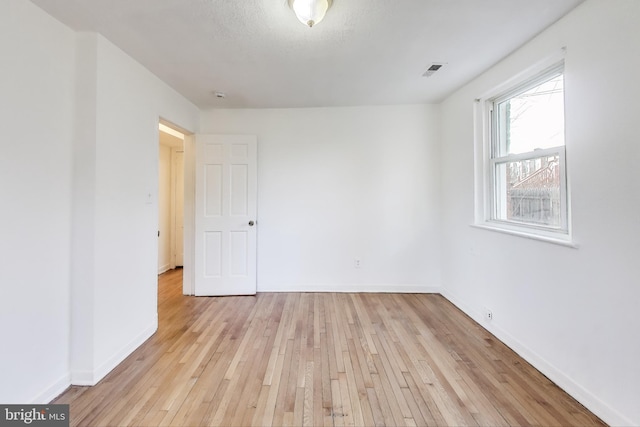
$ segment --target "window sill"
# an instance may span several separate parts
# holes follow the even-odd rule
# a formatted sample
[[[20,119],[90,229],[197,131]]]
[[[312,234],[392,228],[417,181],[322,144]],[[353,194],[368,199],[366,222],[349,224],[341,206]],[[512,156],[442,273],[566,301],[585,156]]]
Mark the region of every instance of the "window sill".
[[[471,227],[512,235],[545,242],[576,249],[580,246],[569,238],[568,235],[566,239],[561,237],[549,236],[538,234],[520,229],[516,229],[516,227],[510,228],[507,226],[498,225],[486,222],[488,223],[481,223],[471,224]]]

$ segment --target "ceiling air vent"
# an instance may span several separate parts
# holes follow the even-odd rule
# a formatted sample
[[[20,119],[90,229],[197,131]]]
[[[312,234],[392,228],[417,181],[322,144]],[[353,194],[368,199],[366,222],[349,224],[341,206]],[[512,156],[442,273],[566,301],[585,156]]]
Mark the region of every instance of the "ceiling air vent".
[[[429,77],[439,70],[445,63],[432,63],[427,70],[423,73],[423,77]]]

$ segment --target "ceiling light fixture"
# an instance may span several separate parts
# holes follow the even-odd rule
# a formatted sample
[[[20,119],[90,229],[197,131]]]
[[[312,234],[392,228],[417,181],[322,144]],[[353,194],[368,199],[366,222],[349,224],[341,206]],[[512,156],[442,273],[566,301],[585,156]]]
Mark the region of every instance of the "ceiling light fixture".
[[[332,6],[332,0],[289,0],[289,4],[295,13],[300,22],[310,27],[312,27],[322,21],[327,11]]]

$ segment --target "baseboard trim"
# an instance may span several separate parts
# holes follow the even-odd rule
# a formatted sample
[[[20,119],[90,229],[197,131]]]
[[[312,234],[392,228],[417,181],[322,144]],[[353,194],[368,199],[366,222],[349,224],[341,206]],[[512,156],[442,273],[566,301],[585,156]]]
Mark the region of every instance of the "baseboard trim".
[[[94,380],[94,371],[71,371],[71,384],[78,386],[93,386],[98,382]]]
[[[71,381],[72,385],[87,386],[91,386],[95,385],[106,376],[156,332],[158,327],[157,317],[148,328],[146,328],[119,351],[103,363],[93,371],[80,371],[72,372]]]
[[[96,383],[103,379],[105,376],[115,368],[157,331],[158,325],[157,317],[153,322],[119,351],[97,368],[95,377]]]
[[[31,403],[34,404],[47,404],[64,392],[71,384],[71,380],[70,373],[67,373],[60,378],[51,385],[44,391],[34,398]]]
[[[294,285],[290,284],[268,284],[258,286],[258,292],[326,292],[349,293],[441,293],[441,287],[418,284],[341,284],[298,284]]]
[[[163,266],[159,266],[158,271],[158,275],[162,274],[171,269],[172,269],[171,265],[169,264],[167,264]],[[174,266],[173,268],[175,268]]]
[[[503,329],[485,320],[483,314],[474,310],[460,298],[445,289],[441,289],[441,295],[453,304],[524,359],[580,403],[609,425],[637,425],[632,420],[619,413],[564,373],[535,352],[523,344]]]

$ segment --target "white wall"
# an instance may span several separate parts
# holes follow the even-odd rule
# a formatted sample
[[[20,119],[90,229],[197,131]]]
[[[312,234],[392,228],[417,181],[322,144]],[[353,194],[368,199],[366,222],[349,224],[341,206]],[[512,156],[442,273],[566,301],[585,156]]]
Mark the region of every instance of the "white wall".
[[[95,110],[95,134],[83,143],[95,151],[95,159],[88,159],[76,154],[75,165],[94,160],[94,170],[84,169],[74,177],[77,182],[93,182],[93,187],[86,195],[79,195],[74,203],[92,206],[84,212],[93,218],[79,218],[93,223],[92,233],[82,236],[78,251],[89,250],[93,257],[93,274],[82,283],[73,283],[74,288],[84,288],[92,291],[72,295],[72,325],[92,324],[91,345],[87,347],[86,340],[72,341],[72,382],[78,384],[92,384],[98,381],[157,329],[158,213],[158,190],[159,140],[158,121],[161,117],[186,129],[197,130],[198,109],[100,35],[80,33],[79,38],[84,41],[83,49],[78,50],[79,62],[95,56],[95,69],[88,69],[91,78],[95,74],[95,93],[80,97],[78,109],[84,111]],[[74,271],[85,267],[74,264]],[[93,306],[93,311],[86,310],[86,306]],[[79,81],[87,77],[81,74]]]
[[[245,110],[210,110],[201,115],[201,132],[208,133],[254,134],[258,136],[258,291],[293,290],[425,291],[437,289],[440,284],[439,219],[438,108],[434,106],[395,106],[297,109]],[[354,269],[355,257],[362,259],[362,268]]]
[[[640,182],[637,171],[640,155],[636,124],[640,115],[640,87],[637,82],[640,71],[640,33],[638,26],[640,3],[634,0],[589,0],[512,55],[448,98],[442,105],[443,271],[443,293],[607,422],[617,425],[640,425],[640,371],[637,367],[640,351],[638,307],[640,303],[640,244]],[[469,227],[474,221],[474,163],[473,100],[518,72],[566,45],[566,149],[572,199],[574,237],[580,248],[575,249]],[[493,310],[494,320],[488,323],[481,318],[485,307]]]
[[[2,130],[0,162],[0,197],[2,204],[0,211],[0,335],[2,342],[0,353],[0,403],[16,403],[46,401],[67,386],[69,381],[69,286],[71,207],[71,159],[74,107],[73,103],[75,42],[74,33],[28,2],[20,0],[0,1],[0,126]]]
[[[1,212],[0,325],[3,345],[0,357],[0,403],[48,402],[72,382],[93,385],[154,331],[157,325],[158,121],[161,117],[186,129],[197,131],[198,109],[101,36],[94,34],[77,34],[31,4],[21,0],[10,0],[0,3],[0,116],[3,134],[0,161],[0,195],[5,204]]]
[[[158,240],[158,274],[163,273],[171,268],[171,244],[170,240],[171,228],[171,147],[161,143],[159,150],[159,186],[158,199],[159,221],[158,229],[160,233]],[[161,131],[161,142],[163,133]]]

